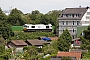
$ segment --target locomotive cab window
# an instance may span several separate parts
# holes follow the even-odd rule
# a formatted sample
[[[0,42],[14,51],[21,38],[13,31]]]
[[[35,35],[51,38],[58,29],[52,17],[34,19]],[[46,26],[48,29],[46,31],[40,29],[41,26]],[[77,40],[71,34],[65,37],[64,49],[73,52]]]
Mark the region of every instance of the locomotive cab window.
[[[46,28],[49,28],[49,26],[46,26]]]
[[[26,27],[29,28],[29,26]]]
[[[31,26],[31,28],[35,28],[35,26]]]
[[[25,24],[24,27],[27,27]]]

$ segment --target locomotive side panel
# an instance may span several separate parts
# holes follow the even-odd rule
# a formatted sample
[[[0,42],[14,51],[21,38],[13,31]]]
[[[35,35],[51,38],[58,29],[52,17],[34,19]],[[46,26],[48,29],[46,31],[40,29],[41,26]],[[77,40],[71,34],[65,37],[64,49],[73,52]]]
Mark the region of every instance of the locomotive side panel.
[[[27,32],[26,31],[32,32],[39,31],[46,31],[49,32],[47,31],[51,32],[52,30],[52,25],[50,24],[46,25],[42,24],[31,25],[33,24],[25,24],[23,27],[23,31]]]

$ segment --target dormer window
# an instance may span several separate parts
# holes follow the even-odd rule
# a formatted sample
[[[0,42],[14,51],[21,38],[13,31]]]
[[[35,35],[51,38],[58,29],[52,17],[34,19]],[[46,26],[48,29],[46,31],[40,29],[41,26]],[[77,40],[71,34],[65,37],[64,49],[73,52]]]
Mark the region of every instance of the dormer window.
[[[77,13],[76,16],[77,17],[78,17]]]
[[[68,17],[68,14],[66,14],[66,17]]]
[[[74,17],[74,14],[72,14],[72,17]]]

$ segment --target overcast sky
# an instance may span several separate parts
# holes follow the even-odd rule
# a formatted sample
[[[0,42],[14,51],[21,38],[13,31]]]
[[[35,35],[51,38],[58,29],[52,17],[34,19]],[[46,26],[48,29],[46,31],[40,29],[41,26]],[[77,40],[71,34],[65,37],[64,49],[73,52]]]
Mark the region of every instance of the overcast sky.
[[[16,8],[20,10],[24,13],[29,13],[34,10],[38,10],[42,13],[46,13],[53,10],[62,10],[69,7],[77,7],[82,6],[83,7],[90,6],[90,0],[0,0],[0,6],[2,9],[3,10],[9,10],[11,5],[13,7],[11,8]]]

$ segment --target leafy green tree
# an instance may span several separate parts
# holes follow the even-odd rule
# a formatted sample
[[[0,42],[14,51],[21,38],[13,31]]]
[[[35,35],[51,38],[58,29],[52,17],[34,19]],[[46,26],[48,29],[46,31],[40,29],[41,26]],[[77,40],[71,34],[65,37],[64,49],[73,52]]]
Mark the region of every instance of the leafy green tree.
[[[50,25],[51,23],[54,27],[54,33],[53,31],[54,34],[58,34],[58,30],[57,32],[58,26],[58,18],[57,20],[58,16],[60,16],[62,12],[63,11],[57,10],[54,10],[50,11],[46,14],[49,15],[49,19]]]
[[[8,15],[8,19],[7,22],[12,25],[23,25],[24,23],[24,22],[21,16],[22,12],[16,8],[14,10],[13,8],[9,16]]]
[[[57,52],[58,50],[54,48],[50,45],[50,46],[45,45],[42,50],[44,51],[42,52],[46,55],[47,54],[51,54],[49,55],[53,54],[57,54]]]
[[[37,10],[34,11],[32,11],[32,12],[29,16],[32,21],[30,22],[33,24],[43,24],[41,23],[43,14],[41,13]]]
[[[35,59],[37,59],[38,52],[35,46],[28,46],[30,47],[25,47],[24,50],[26,50],[24,55],[24,59],[25,57],[27,60],[27,56],[30,60]]]
[[[64,31],[60,36],[57,43],[57,46],[60,51],[69,51],[70,46],[72,38],[67,28],[65,31],[64,29]]]
[[[10,25],[6,24],[8,23],[3,23],[1,27],[0,26],[0,31],[2,36],[5,40],[9,38],[15,34],[13,33],[11,28]],[[1,24],[0,23],[0,25],[1,25]]]
[[[50,19],[49,20],[52,25],[56,26],[57,22],[57,20],[58,16],[62,13],[61,12],[60,10],[54,10],[50,11],[46,14],[49,15]]]
[[[84,36],[81,36],[80,34],[80,38],[82,42],[81,48],[83,49],[87,49],[90,50],[90,26],[88,26],[88,29],[83,31]]]
[[[5,12],[4,14],[1,8],[0,9],[0,21],[5,21],[7,19],[7,15],[6,17]]]
[[[4,45],[0,45],[0,53],[4,53],[5,52],[5,48]]]
[[[90,30],[85,30],[84,33],[84,38],[88,39],[89,41],[90,39]]]
[[[10,27],[7,22],[7,16],[3,13],[1,7],[0,10],[0,33],[5,40],[9,38],[10,34],[12,31]]]
[[[31,20],[35,21],[36,20],[36,16],[40,13],[38,10],[34,10],[36,11],[32,11],[32,13],[30,15]]]
[[[22,20],[23,18],[24,23],[29,24],[31,24],[32,21],[30,17],[30,14],[21,14]]]
[[[8,60],[10,57],[11,50],[10,49],[6,50],[5,47],[5,45],[0,45],[0,58],[5,59],[3,60]]]

